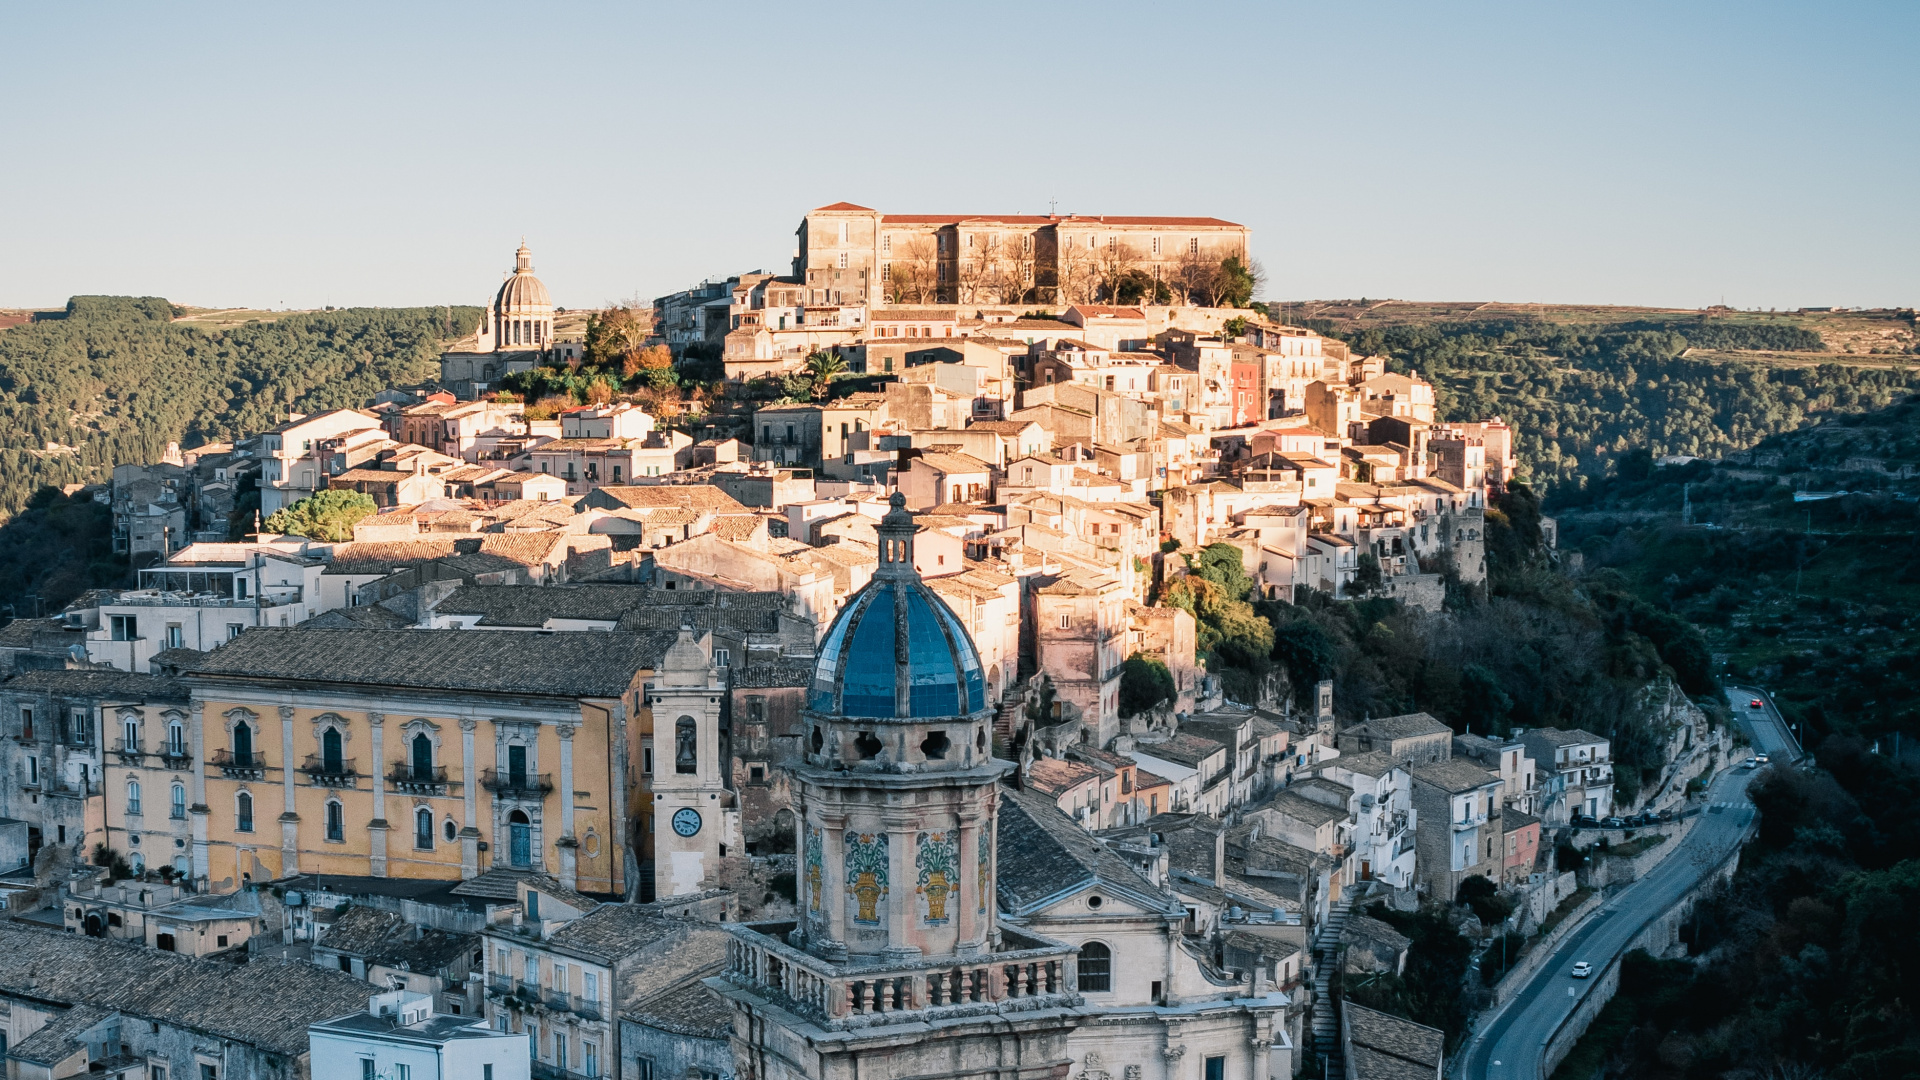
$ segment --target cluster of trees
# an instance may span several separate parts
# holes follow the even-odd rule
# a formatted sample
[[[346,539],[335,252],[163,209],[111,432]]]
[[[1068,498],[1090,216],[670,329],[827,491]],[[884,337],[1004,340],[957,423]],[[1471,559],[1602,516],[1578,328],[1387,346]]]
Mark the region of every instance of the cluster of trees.
[[[1347,341],[1359,355],[1386,354],[1397,371],[1417,370],[1435,385],[1437,412],[1444,419],[1471,420],[1500,415],[1516,427],[1518,453],[1537,485],[1556,494],[1609,474],[1616,458],[1631,451],[1716,456],[1804,426],[1823,415],[1880,408],[1920,387],[1920,369],[1870,370],[1829,363],[1811,367],[1780,367],[1757,361],[1704,359],[1686,355],[1691,346],[1811,351],[1819,347],[1818,335],[1794,326],[1681,320],[1609,326],[1577,326],[1515,321],[1414,325],[1354,330],[1308,322]]]
[[[267,518],[262,529],[269,534],[296,535],[329,542],[346,542],[353,540],[353,526],[362,519],[376,512],[377,506],[372,497],[360,492],[345,490],[326,490],[282,508]]]
[[[113,555],[111,509],[87,496],[72,500],[55,487],[42,487],[0,527],[0,619],[13,614],[22,617],[51,614],[85,590],[127,584],[131,569],[125,556]]]
[[[175,322],[176,309],[160,298],[74,297],[62,318],[46,319],[0,332],[0,515],[16,512],[43,486],[102,481],[115,463],[156,461],[173,440],[188,445],[252,435],[285,419],[286,414],[362,405],[381,389],[431,379],[442,343],[469,328],[480,316],[476,308],[349,309],[304,314],[222,328]]]

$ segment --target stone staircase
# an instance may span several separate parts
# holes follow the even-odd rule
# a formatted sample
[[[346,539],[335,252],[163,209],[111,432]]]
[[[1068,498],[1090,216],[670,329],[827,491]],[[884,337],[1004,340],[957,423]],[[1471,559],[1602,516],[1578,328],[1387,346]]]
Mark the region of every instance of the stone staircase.
[[[1330,907],[1328,916],[1315,939],[1313,948],[1314,960],[1312,1031],[1312,1053],[1326,1062],[1325,1076],[1331,1080],[1345,1075],[1335,1003],[1331,991],[1332,974],[1339,960],[1340,938],[1352,906],[1350,900],[1344,900]]]

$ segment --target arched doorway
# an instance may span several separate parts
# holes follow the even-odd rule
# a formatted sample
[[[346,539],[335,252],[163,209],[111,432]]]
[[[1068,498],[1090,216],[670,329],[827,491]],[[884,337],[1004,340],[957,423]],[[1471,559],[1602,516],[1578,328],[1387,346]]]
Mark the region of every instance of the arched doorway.
[[[516,809],[509,815],[509,861],[511,866],[518,868],[531,868],[532,862],[531,821],[524,811]]]
[[[344,772],[342,740],[339,731],[329,727],[322,735],[322,755],[324,772],[328,776],[340,776]]]
[[[96,912],[89,912],[84,918],[84,933],[88,936],[99,938],[105,937],[105,926],[101,915]]]
[[[432,781],[434,776],[432,745],[431,739],[423,732],[413,738],[411,744],[412,774],[414,779],[420,781]]]

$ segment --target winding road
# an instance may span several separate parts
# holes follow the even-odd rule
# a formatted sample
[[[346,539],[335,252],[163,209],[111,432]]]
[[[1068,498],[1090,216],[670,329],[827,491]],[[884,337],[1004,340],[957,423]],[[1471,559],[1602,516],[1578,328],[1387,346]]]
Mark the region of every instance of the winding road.
[[[1729,705],[1748,731],[1751,744],[1759,754],[1766,754],[1773,760],[1791,763],[1799,760],[1803,754],[1787,723],[1778,711],[1769,694],[1757,687],[1728,685],[1724,689]],[[1750,703],[1755,700],[1762,701],[1762,709],[1753,709]]]
[[[1736,848],[1756,814],[1746,796],[1746,786],[1757,773],[1736,768],[1725,773],[1709,787],[1707,807],[1677,847],[1640,879],[1622,888],[1567,937],[1510,1001],[1478,1023],[1461,1058],[1465,1077],[1479,1080],[1540,1080],[1545,1046],[1563,1021],[1598,982],[1598,976],[1648,922],[1665,912]],[[1574,963],[1584,960],[1592,963],[1597,977],[1578,981],[1568,974]]]

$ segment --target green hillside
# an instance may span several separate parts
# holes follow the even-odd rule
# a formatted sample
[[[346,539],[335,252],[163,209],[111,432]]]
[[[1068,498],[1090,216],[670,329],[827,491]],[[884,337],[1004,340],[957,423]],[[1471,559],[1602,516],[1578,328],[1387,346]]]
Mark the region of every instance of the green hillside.
[[[18,511],[39,486],[103,480],[115,463],[154,461],[170,440],[189,446],[258,432],[293,412],[362,405],[378,389],[431,379],[441,342],[464,331],[479,318],[476,308],[345,309],[218,328],[173,322],[179,310],[161,298],[74,297],[62,318],[41,320],[0,332],[0,516]]]
[[[1617,458],[1633,449],[1664,455],[1720,456],[1833,415],[1875,410],[1920,387],[1920,368],[1910,353],[1834,354],[1820,332],[1788,321],[1741,321],[1671,316],[1570,324],[1533,318],[1486,321],[1420,321],[1374,326],[1347,320],[1302,320],[1312,327],[1346,340],[1360,355],[1386,355],[1393,370],[1416,370],[1435,384],[1438,416],[1453,421],[1500,415],[1516,427],[1521,470],[1546,494],[1562,494],[1610,474]],[[1888,321],[1905,332],[1912,317]]]
[[[73,297],[63,315],[0,329],[0,555],[0,604],[17,605],[31,597],[42,610],[54,608],[89,585],[115,584],[126,568],[111,556],[105,507],[70,501],[45,487],[107,480],[115,463],[156,461],[170,441],[190,446],[255,434],[284,418],[286,413],[363,405],[380,389],[432,379],[441,344],[477,323],[477,308],[354,309],[285,315],[231,326],[175,321],[182,311],[162,298]]]

